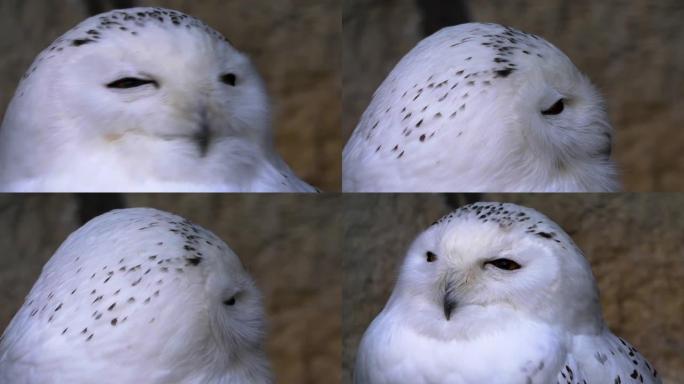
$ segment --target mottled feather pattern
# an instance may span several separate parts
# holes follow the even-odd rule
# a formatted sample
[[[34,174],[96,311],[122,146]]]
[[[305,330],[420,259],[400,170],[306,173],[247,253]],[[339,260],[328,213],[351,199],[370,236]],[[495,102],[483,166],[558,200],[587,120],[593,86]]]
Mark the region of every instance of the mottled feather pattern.
[[[343,155],[344,189],[350,191],[459,191],[601,191],[616,189],[615,171],[609,157],[611,131],[601,98],[590,83],[561,51],[541,38],[512,28],[493,24],[470,23],[446,28],[423,40],[400,61],[378,88],[346,146]],[[565,100],[566,108],[558,117],[541,113],[559,100]]]
[[[18,383],[90,382],[105,374],[107,382],[132,382],[133,378],[146,382],[217,383],[270,382],[268,363],[262,350],[265,324],[260,294],[238,258],[223,241],[210,232],[179,216],[151,209],[135,208],[113,211],[94,219],[72,234],[45,265],[41,275],[5,332],[0,343],[0,378]]]

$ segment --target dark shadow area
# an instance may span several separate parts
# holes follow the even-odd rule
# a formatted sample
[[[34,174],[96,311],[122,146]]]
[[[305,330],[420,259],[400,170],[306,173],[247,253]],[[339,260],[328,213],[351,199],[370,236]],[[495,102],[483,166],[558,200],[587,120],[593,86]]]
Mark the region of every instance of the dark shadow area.
[[[474,203],[481,201],[482,197],[482,193],[448,193],[444,195],[446,204],[451,208],[455,210],[462,206]]]
[[[80,223],[83,224],[87,222],[93,218],[111,210],[116,209],[125,208],[126,206],[124,195],[115,193],[98,193],[94,194],[76,194],[78,205],[78,214]]]
[[[465,23],[471,21],[469,9],[465,1],[461,0],[453,0],[449,1],[439,0],[417,0],[416,2],[423,15],[422,28],[424,36],[428,36],[445,27]]]
[[[107,11],[114,9],[128,8],[135,7],[136,5],[134,0],[83,0],[84,5],[90,15],[95,15]]]

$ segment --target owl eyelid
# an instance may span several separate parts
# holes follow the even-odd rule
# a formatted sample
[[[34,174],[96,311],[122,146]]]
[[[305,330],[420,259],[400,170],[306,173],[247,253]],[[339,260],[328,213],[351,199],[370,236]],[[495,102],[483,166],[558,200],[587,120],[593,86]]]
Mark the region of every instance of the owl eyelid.
[[[490,264],[497,268],[502,270],[511,271],[516,270],[522,268],[520,264],[510,259],[504,258],[500,258],[491,260],[484,262],[483,267],[485,267]]]
[[[552,105],[547,109],[541,111],[542,115],[557,115],[563,112],[564,108],[564,106],[565,98],[560,98]]]
[[[137,78],[135,77],[123,77],[107,84],[106,87],[114,89],[127,89],[134,88],[142,86],[149,84],[153,84],[158,89],[158,83],[154,80]]]

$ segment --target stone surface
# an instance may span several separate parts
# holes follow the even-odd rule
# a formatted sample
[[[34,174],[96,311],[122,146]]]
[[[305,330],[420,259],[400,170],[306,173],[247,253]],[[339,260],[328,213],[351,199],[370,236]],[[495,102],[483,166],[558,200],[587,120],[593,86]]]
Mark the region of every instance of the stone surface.
[[[224,240],[239,256],[256,281],[264,296],[268,322],[267,353],[272,362],[278,383],[339,383],[341,352],[341,257],[340,253],[342,228],[339,222],[339,205],[335,196],[273,195],[188,195],[129,195],[126,199],[127,207],[144,206],[166,210],[183,216],[213,232]],[[38,276],[43,265],[69,233],[78,227],[77,202],[71,195],[19,196],[0,195],[0,242],[3,252],[0,262],[0,329],[4,330]]]
[[[599,88],[606,99],[609,113],[616,131],[613,152],[622,172],[624,189],[630,191],[684,191],[684,156],[684,131],[679,129],[684,121],[684,31],[680,24],[684,16],[684,3],[678,0],[648,1],[576,1],[496,0],[492,1],[466,1],[472,21],[500,23],[540,35],[564,51],[581,70],[586,73]],[[389,2],[368,0],[345,1],[343,40],[344,51],[343,70],[343,134],[345,142],[369,102],[373,92],[401,57],[423,38],[420,19],[422,15],[413,1],[407,0]]]
[[[39,53],[59,36],[88,16],[80,2],[52,0],[45,1],[33,0],[24,1],[20,0],[7,0],[0,2],[0,52],[0,74],[0,116],[4,116],[6,108],[12,97],[21,77]]]
[[[341,148],[340,125],[341,103],[340,99],[341,79],[340,59],[341,53],[340,30],[341,8],[339,0],[285,0],[281,1],[257,0],[219,1],[162,0],[158,1],[137,0],[130,2],[138,6],[159,6],[173,8],[199,18],[226,36],[237,48],[250,56],[264,79],[270,94],[273,107],[276,133],[276,146],[285,159],[300,177],[324,190],[333,191],[340,188],[340,158]],[[40,0],[10,0],[0,2],[0,48],[4,53],[0,59],[0,113],[2,117],[20,77],[38,53],[56,38],[88,16],[84,1]],[[101,2],[104,8],[109,9],[108,3]]]
[[[684,315],[684,258],[681,248],[684,241],[684,196],[677,194],[635,194],[609,195],[572,194],[568,195],[483,195],[481,200],[514,202],[537,209],[555,221],[569,233],[588,258],[599,286],[605,319],[611,329],[637,347],[656,367],[666,383],[674,383],[684,377],[684,326],[681,320]],[[345,219],[343,304],[343,382],[349,383],[357,347],[364,330],[383,307],[393,287],[398,269],[411,241],[432,222],[452,210],[438,195],[385,195],[359,198],[345,198]]]
[[[420,12],[413,0],[397,0],[393,1],[373,0],[344,0],[342,7],[342,112],[342,128],[344,142],[349,137],[371,99],[373,93],[400,58],[412,48],[422,38],[420,34]]]
[[[0,194],[0,261],[0,329],[3,331],[24,300],[40,273],[44,264],[51,256],[63,240],[73,231],[80,226],[77,217],[77,202],[69,195],[19,196],[21,195]]]

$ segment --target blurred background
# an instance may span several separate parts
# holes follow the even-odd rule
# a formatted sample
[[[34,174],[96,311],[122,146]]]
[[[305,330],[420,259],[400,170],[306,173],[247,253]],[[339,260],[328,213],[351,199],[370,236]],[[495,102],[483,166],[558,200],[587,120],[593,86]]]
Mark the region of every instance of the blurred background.
[[[584,0],[483,0],[343,0],[342,62],[343,74],[343,142],[347,140],[369,102],[372,94],[399,60],[419,41],[443,27],[472,21],[504,24],[541,36],[564,51],[581,71],[588,75],[604,96],[615,131],[613,153],[621,169],[624,191],[684,191],[684,132],[681,128],[684,122],[684,3],[680,0],[606,0],[602,1]]]
[[[55,39],[87,17],[116,8],[125,8],[135,6],[159,6],[175,9],[199,18],[225,36],[238,49],[250,57],[265,81],[274,109],[276,147],[298,176],[326,192],[340,189],[340,157],[342,145],[340,135],[340,112],[341,0],[335,0],[127,0],[0,0],[0,74],[0,115],[1,119],[20,79],[35,57]]]
[[[90,218],[113,208],[142,206],[158,208],[183,216],[213,232],[230,246],[241,259],[263,293],[268,320],[267,353],[272,363],[278,383],[340,383],[341,333],[341,227],[338,223],[340,204],[335,196],[273,195],[127,195],[123,197],[115,195],[14,195],[0,194],[0,289],[0,333],[4,330],[38,277],[44,264],[68,235]]]
[[[436,220],[459,206],[476,201],[496,201],[511,202],[537,209],[561,226],[584,252],[597,279],[605,321],[614,333],[629,341],[655,366],[665,383],[681,383],[684,376],[684,262],[684,194],[573,194],[437,195],[388,195],[344,195],[344,216],[343,264],[343,383],[350,383],[357,348],[363,333],[375,316],[382,310],[392,291],[399,267],[409,246],[416,236]]]

